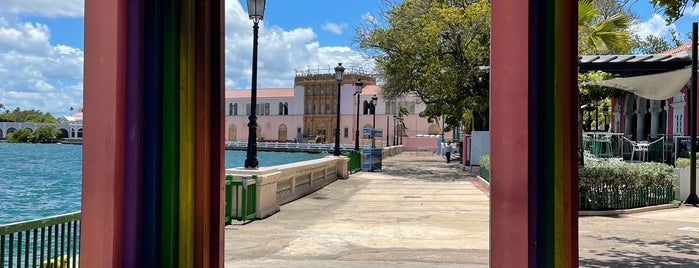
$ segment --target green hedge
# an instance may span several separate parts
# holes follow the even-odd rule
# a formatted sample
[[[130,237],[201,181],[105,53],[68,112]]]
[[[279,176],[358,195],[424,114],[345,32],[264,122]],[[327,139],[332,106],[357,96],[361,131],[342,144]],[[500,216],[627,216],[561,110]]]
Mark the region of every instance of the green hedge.
[[[672,166],[661,163],[652,162],[646,163],[635,164],[623,162],[603,162],[587,161],[584,167],[579,170],[579,189],[585,188],[601,186],[615,187],[621,189],[627,189],[643,187],[666,186],[672,186],[676,177]]]
[[[660,163],[649,163],[635,164],[620,162],[603,162],[587,161],[585,167],[579,169],[579,210],[596,210],[625,209],[671,203],[674,199],[674,187],[675,175],[672,166]]]

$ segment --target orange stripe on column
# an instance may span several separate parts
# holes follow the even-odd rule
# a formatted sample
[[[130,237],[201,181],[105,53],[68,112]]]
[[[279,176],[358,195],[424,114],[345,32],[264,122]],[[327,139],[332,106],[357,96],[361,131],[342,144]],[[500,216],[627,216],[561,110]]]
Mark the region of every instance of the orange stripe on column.
[[[195,167],[196,180],[195,185],[195,214],[194,267],[210,267],[210,243],[211,226],[209,222],[211,213],[210,188],[212,177],[210,165],[211,157],[211,105],[210,101],[211,93],[211,82],[209,77],[211,70],[210,38],[211,34],[210,24],[207,14],[210,8],[210,2],[206,0],[197,0],[195,15],[195,48],[196,104],[196,111],[195,116],[196,120]]]

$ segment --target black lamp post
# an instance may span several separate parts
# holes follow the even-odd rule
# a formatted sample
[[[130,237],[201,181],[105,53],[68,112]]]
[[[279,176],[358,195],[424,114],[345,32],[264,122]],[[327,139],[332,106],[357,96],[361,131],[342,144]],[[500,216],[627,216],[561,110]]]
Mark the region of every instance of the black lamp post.
[[[247,150],[246,160],[244,164],[245,168],[259,168],[259,163],[257,157],[257,150],[256,137],[257,127],[256,106],[257,102],[256,98],[257,94],[257,65],[258,43],[258,32],[259,28],[258,23],[263,19],[265,7],[265,0],[247,0],[249,17],[253,22],[253,51],[252,68],[251,91],[251,108],[248,127],[249,127]]]
[[[404,131],[403,124],[403,120],[404,120],[402,116],[399,116],[398,119],[398,123],[400,127],[400,130],[398,131],[399,139],[400,139],[399,144],[402,145],[403,145],[402,138],[404,134],[403,131]]]
[[[398,116],[397,115],[393,115],[394,123],[393,140],[393,144],[394,146],[397,145],[397,120]]]
[[[371,148],[375,148],[375,132],[376,112],[376,108],[378,97],[375,95],[373,95],[371,99],[371,109],[373,116],[372,128],[371,133]]]
[[[357,115],[356,121],[355,142],[355,151],[359,151],[359,126],[360,106],[360,96],[364,85],[361,81],[361,79],[358,79],[358,81],[355,85],[355,93],[357,96],[357,110],[356,117]]]
[[[334,68],[335,72],[335,77],[337,81],[338,86],[337,97],[337,108],[336,126],[334,134],[335,134],[335,144],[333,156],[340,156],[340,133],[339,129],[340,125],[340,107],[341,87],[343,78],[343,74],[346,69],[342,66],[342,62],[337,64],[339,65]]]
[[[386,132],[386,147],[389,147],[390,146],[389,141],[389,124],[390,120],[388,115],[387,114],[387,118],[386,127],[387,125]]]

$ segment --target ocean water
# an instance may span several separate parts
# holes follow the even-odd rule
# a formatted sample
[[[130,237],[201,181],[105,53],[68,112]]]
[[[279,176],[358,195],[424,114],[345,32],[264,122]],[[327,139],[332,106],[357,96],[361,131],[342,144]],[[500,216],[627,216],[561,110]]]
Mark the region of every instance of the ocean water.
[[[80,210],[82,170],[82,145],[50,144],[20,144],[0,142],[0,225],[20,221],[29,220],[72,212]],[[289,153],[269,152],[258,152],[258,159],[261,166],[271,166],[321,158],[328,154]],[[226,168],[238,167],[243,166],[246,155],[246,151],[234,151],[226,150]]]

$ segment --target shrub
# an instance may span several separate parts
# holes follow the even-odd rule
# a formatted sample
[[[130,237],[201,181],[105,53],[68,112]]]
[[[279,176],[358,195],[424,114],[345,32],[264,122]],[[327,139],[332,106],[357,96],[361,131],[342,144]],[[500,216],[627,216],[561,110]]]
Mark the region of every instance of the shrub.
[[[597,162],[591,161],[586,163],[585,167],[579,169],[579,189],[588,189],[602,186],[613,187],[621,190],[626,189],[662,186],[670,186],[674,184],[675,174],[672,166],[661,163],[655,163],[655,162],[636,164],[621,162]]]
[[[483,168],[490,170],[490,162],[489,155],[482,155],[481,157],[480,155],[479,164],[482,169]]]
[[[677,158],[675,162],[675,167],[680,168],[689,167],[690,165],[690,159],[688,158]]]

